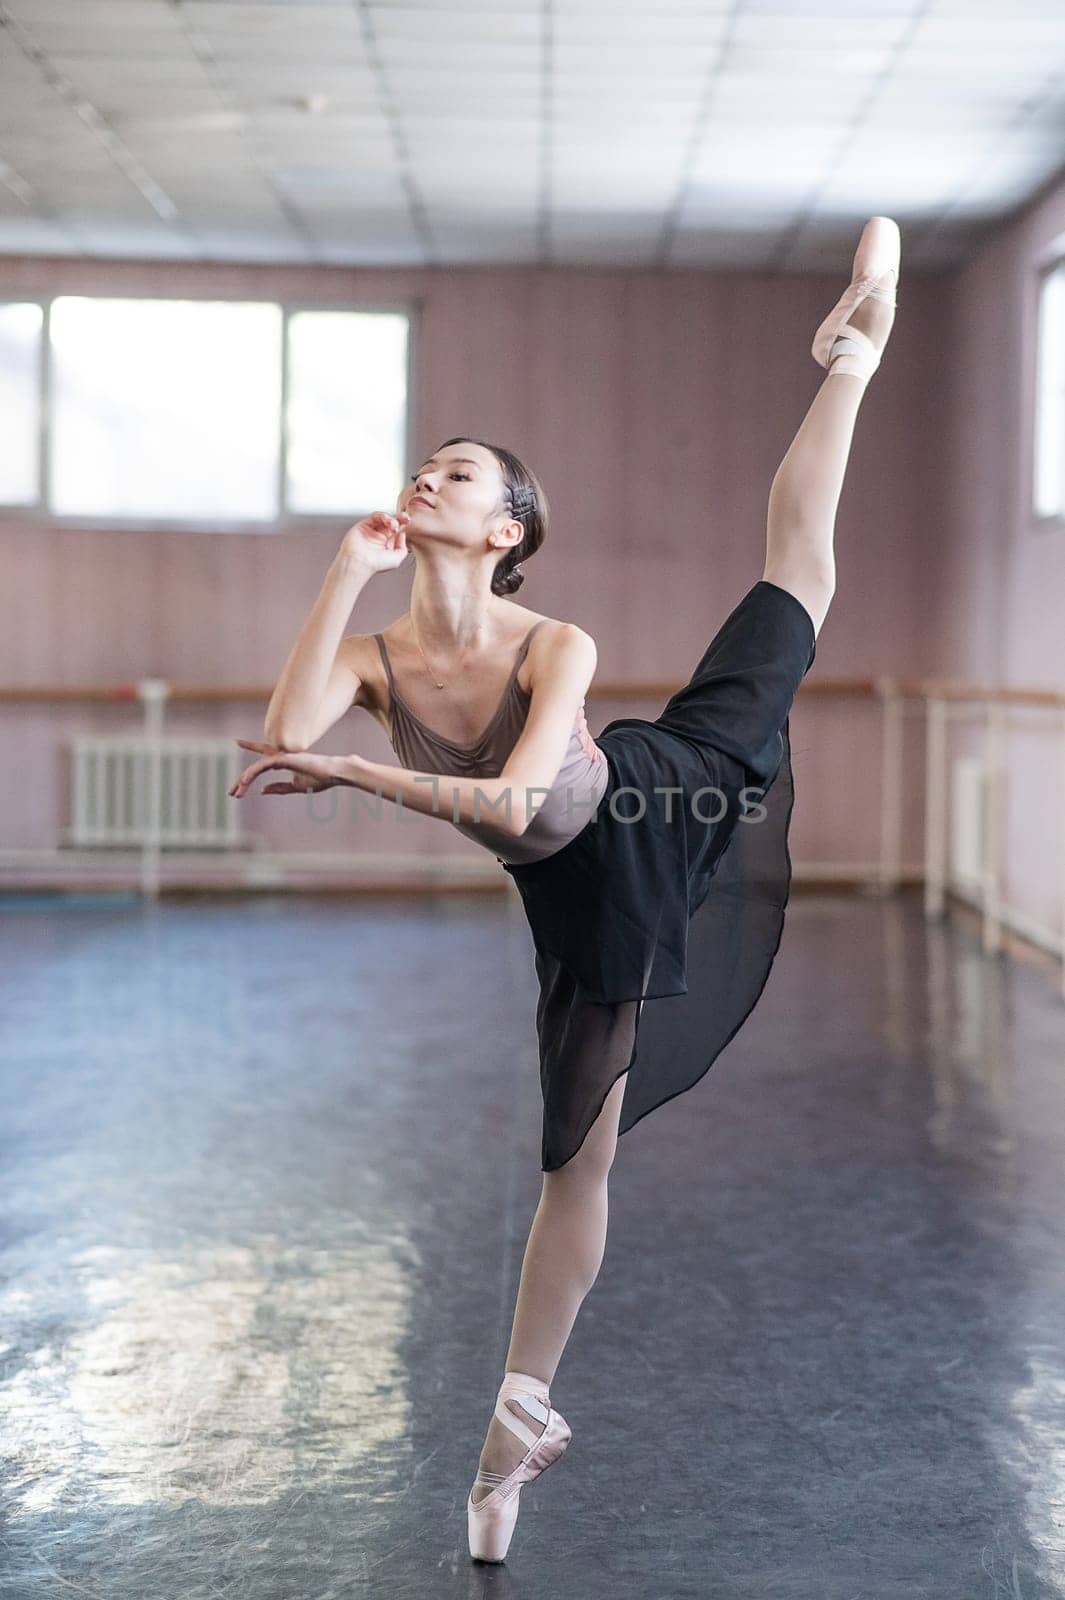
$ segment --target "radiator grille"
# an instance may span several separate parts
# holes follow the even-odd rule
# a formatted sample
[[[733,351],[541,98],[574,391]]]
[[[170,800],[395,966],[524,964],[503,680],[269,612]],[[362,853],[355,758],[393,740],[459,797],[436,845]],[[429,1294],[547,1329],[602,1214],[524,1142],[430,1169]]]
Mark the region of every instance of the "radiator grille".
[[[162,740],[155,747],[143,738],[78,736],[72,743],[72,823],[66,834],[67,844],[81,847],[142,846],[148,837],[153,780],[153,756],[158,764],[158,841],[162,848],[235,848],[244,843],[240,805],[229,797],[227,791],[244,766],[231,739]]]

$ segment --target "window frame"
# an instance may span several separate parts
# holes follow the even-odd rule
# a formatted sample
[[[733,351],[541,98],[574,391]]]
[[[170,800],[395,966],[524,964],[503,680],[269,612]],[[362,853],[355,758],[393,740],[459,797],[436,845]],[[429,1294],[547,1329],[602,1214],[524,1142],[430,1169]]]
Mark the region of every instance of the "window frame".
[[[1043,356],[1041,333],[1043,314],[1043,300],[1048,280],[1057,274],[1062,276],[1061,293],[1065,297],[1065,254],[1057,254],[1039,266],[1036,274],[1034,320],[1035,353],[1032,369],[1031,451],[1027,473],[1027,513],[1035,530],[1047,530],[1065,523],[1065,474],[1060,504],[1056,510],[1048,512],[1040,511],[1037,505],[1037,475],[1039,464],[1041,381],[1041,367]],[[1065,452],[1065,348],[1060,357],[1063,429],[1059,448]]]
[[[416,431],[413,398],[417,347],[424,301],[418,296],[355,302],[332,299],[288,299],[270,295],[188,291],[168,296],[152,290],[112,293],[83,293],[68,287],[54,293],[0,292],[0,304],[36,304],[42,308],[40,360],[39,364],[38,501],[31,506],[0,502],[0,523],[80,530],[278,534],[300,531],[344,530],[380,506],[359,507],[350,513],[326,512],[291,512],[286,509],[284,493],[288,443],[285,419],[289,389],[289,321],[294,314],[305,312],[381,313],[406,315],[408,326],[406,372],[407,407],[403,444],[403,478],[412,470]],[[70,297],[103,300],[199,300],[206,303],[263,304],[280,307],[281,317],[280,431],[277,488],[281,511],[272,519],[194,518],[115,515],[62,514],[49,509],[45,501],[52,444],[52,401],[54,392],[51,353],[51,314],[54,301]]]

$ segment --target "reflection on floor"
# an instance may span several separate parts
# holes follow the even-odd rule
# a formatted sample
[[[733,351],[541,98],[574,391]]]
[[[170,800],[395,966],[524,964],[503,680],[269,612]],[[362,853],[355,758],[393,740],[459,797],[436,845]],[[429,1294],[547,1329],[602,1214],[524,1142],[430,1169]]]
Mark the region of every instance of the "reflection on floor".
[[[612,1173],[608,1252],[552,1388],[575,1433],[565,1460],[527,1489],[506,1568],[473,1566],[466,1552],[464,1507],[502,1367],[525,1235],[540,1189],[532,949],[518,903],[481,897],[211,901],[6,909],[0,941],[4,1026],[0,1430],[4,1443],[0,1584],[5,1596],[167,1600],[500,1595],[648,1600],[967,1600],[1065,1595],[1065,1014],[1052,978],[1025,964],[981,955],[977,929],[924,923],[915,896],[886,900],[793,894],[782,950],[759,1007],[704,1081],[624,1135]]]

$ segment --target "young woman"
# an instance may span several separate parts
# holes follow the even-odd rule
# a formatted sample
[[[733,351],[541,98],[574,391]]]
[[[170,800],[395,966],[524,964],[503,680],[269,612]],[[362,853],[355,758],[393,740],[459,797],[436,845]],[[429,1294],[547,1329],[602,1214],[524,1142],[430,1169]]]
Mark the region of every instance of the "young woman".
[[[900,230],[890,218],[873,217],[861,233],[850,285],[814,337],[813,356],[828,372],[772,482],[764,572],[712,639],[690,678],[653,721],[623,717],[590,738],[582,708],[596,665],[595,641],[578,626],[534,613],[509,601],[546,532],[548,507],[537,478],[509,450],[465,437],[451,438],[423,463],[391,514],[375,513],[350,530],[277,685],[267,716],[267,744],[238,741],[260,754],[230,791],[241,797],[260,773],[283,768],[293,776],[262,791],[288,795],[348,784],[447,820],[492,851],[517,884],[532,932],[539,989],[536,1019],[543,1100],[542,1192],[525,1253],[505,1371],[466,1508],[471,1556],[503,1561],[518,1512],[519,1490],[564,1453],[571,1429],[550,1403],[549,1388],[583,1300],[597,1277],[606,1244],[608,1177],[619,1135],[702,1077],[761,995],[780,941],[790,882],[788,831],[793,799],[788,716],[834,592],[834,523],[858,408],[891,331],[900,266]],[[377,635],[340,637],[356,597],[373,573],[399,566],[411,549],[417,557],[409,611]],[[307,752],[352,704],[366,708],[388,733],[402,767]]]

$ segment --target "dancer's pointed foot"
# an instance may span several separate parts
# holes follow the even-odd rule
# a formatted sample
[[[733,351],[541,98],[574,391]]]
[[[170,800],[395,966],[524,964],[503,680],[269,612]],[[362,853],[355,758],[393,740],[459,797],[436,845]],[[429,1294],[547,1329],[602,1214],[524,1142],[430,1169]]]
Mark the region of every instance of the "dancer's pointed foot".
[[[547,1383],[530,1375],[509,1371],[505,1376],[497,1398],[495,1416],[520,1444],[518,1459],[507,1473],[480,1467],[466,1504],[470,1556],[485,1561],[504,1561],[518,1515],[520,1490],[558,1460],[569,1444],[572,1433],[565,1419],[550,1406]],[[509,1401],[517,1401],[517,1408],[510,1406]]]
[[[492,1480],[500,1476],[506,1476],[515,1469],[527,1452],[528,1445],[523,1438],[514,1432],[493,1413],[478,1464],[478,1479],[471,1492],[471,1499],[475,1505],[491,1491]],[[525,1404],[513,1397],[504,1398],[503,1402],[508,1410],[538,1438],[547,1424],[542,1411],[549,1402],[545,1395],[544,1403],[538,1409],[539,1415],[527,1408],[528,1396]]]
[[[877,369],[893,325],[901,260],[901,238],[897,223],[888,217],[870,217],[862,232],[853,261],[851,281],[844,294],[817,331],[812,348],[813,357],[831,372],[851,374],[867,381]]]

